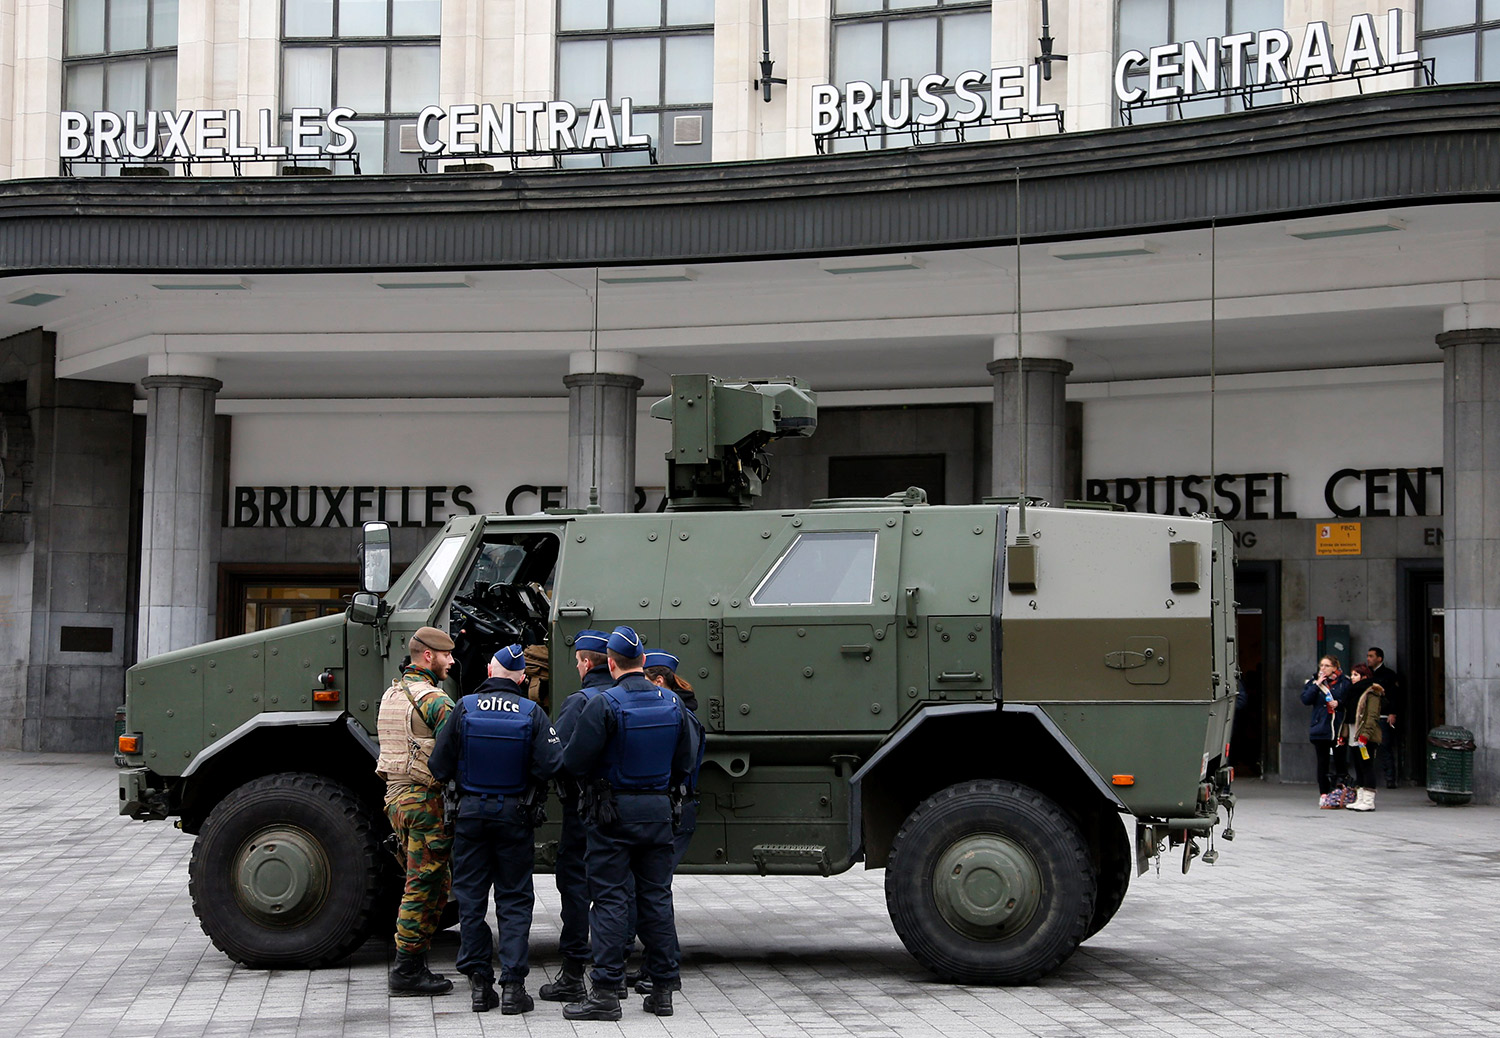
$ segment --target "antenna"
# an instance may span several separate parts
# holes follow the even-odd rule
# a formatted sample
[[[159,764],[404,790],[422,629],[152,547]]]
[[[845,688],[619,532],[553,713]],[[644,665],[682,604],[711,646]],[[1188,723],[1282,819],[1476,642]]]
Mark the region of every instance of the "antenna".
[[[1020,486],[1018,519],[1019,523],[1018,543],[1025,543],[1027,537],[1026,512],[1029,484],[1028,431],[1028,411],[1022,342],[1023,319],[1022,308],[1022,289],[1021,172],[1019,166],[1015,167],[1014,246],[1016,264],[1015,283],[1015,348],[1017,364],[1016,377],[1019,397],[1018,412],[1021,436]]]
[[[1210,432],[1209,517],[1213,517],[1217,511],[1216,504],[1216,404],[1216,263],[1217,259],[1216,238],[1216,217],[1211,217],[1210,282]]]
[[[591,482],[589,494],[589,508],[596,509],[599,505],[599,488],[598,473],[602,438],[601,431],[601,388],[598,383],[599,365],[598,327],[599,319],[600,268],[596,265],[594,273],[594,289],[592,295],[591,343],[593,374],[592,394],[593,412],[591,455]]]

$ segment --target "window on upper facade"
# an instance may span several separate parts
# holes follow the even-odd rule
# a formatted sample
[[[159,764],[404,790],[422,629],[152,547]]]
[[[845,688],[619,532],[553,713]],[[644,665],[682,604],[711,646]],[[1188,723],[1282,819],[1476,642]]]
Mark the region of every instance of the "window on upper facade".
[[[1500,0],[1419,0],[1417,11],[1419,48],[1422,58],[1434,59],[1434,75],[1439,84],[1500,80]]]
[[[64,19],[64,109],[89,114],[100,110],[117,113],[175,110],[177,87],[177,64],[178,0],[66,0]]]
[[[1210,38],[1222,39],[1226,34],[1258,31],[1284,27],[1283,0],[1119,0],[1117,10],[1115,58],[1132,49],[1147,55],[1153,46],[1194,41],[1200,44]],[[1285,100],[1283,91],[1255,92],[1248,107],[1242,95],[1182,102],[1181,106],[1165,105],[1134,110],[1131,121],[1136,124],[1217,114],[1276,104]],[[1126,86],[1145,88],[1148,79],[1143,65],[1126,79]],[[1255,53],[1253,45],[1246,51],[1247,61]],[[1166,81],[1180,86],[1181,76]],[[1221,81],[1228,82],[1227,75],[1221,75]]]
[[[594,99],[607,99],[619,125],[622,98],[630,98],[633,111],[632,127],[620,126],[619,133],[649,134],[661,163],[707,162],[711,158],[714,49],[712,0],[558,0],[556,98],[572,103],[580,110],[580,128]],[[607,165],[635,165],[650,161],[644,152],[609,155]],[[564,160],[567,166],[599,165],[599,158],[575,155]]]
[[[990,70],[991,4],[982,0],[833,0],[831,81],[841,88],[852,82],[867,82],[879,93],[883,81],[918,80],[933,73],[951,78],[966,70]],[[914,143],[911,129],[860,139],[835,139],[833,151],[861,150],[867,147],[905,147]],[[957,139],[956,131],[924,126],[920,131],[922,143]],[[913,118],[932,112],[933,106],[913,97]],[[877,103],[870,114],[878,126],[881,116],[881,106]]]
[[[358,115],[344,124],[355,133],[362,173],[417,173],[419,154],[414,121],[421,108],[438,103],[441,14],[441,0],[283,0],[281,94],[282,144],[290,142],[289,115],[294,108],[352,108]],[[326,132],[323,138],[308,138],[308,143],[328,144]]]

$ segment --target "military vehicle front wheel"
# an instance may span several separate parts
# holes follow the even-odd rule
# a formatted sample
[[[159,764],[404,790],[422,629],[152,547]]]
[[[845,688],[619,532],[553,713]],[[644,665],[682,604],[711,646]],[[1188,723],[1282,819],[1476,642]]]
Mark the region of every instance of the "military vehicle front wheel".
[[[1094,909],[1095,882],[1086,842],[1073,820],[1051,800],[1031,788],[1004,780],[977,780],[952,785],[922,802],[905,820],[893,843],[886,876],[887,907],[898,935],[916,959],[943,979],[974,984],[1026,984],[1046,975],[1063,962],[1085,936]]]
[[[254,968],[315,968],[343,960],[369,936],[380,894],[383,825],[349,788],[324,776],[287,772],[256,779],[232,791],[208,815],[195,842],[189,865],[189,888],[194,910],[206,935],[230,958]]]

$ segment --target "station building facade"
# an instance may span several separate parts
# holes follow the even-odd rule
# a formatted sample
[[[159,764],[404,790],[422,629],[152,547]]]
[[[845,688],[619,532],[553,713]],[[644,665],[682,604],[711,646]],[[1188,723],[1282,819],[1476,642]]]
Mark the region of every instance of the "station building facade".
[[[0,570],[0,745],[28,749],[104,749],[128,664],[155,652],[342,609],[360,521],[388,519],[407,558],[450,514],[582,505],[594,485],[606,510],[658,508],[668,430],[645,413],[676,371],[803,376],[820,393],[819,435],[777,447],[766,508],[922,486],[940,503],[1025,494],[1183,516],[1213,509],[1232,524],[1238,549],[1239,654],[1249,697],[1232,754],[1242,773],[1312,778],[1301,689],[1323,645],[1357,661],[1374,644],[1405,678],[1404,773],[1421,781],[1426,728],[1446,721],[1475,731],[1481,796],[1500,788],[1500,95],[1500,14],[1491,3],[1238,0],[443,0],[0,0],[0,392],[4,419]]]

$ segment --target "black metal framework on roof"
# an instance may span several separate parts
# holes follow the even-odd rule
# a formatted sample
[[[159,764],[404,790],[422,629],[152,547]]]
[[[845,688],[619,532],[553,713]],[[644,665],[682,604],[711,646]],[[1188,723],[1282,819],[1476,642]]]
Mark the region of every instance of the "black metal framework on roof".
[[[491,269],[668,263],[826,256],[981,246],[1015,240],[1015,176],[1021,175],[1021,237],[1030,242],[1080,239],[1289,218],[1369,208],[1500,200],[1500,84],[1477,84],[1377,94],[1167,123],[1012,140],[714,165],[366,177],[29,179],[0,183],[0,276],[60,272],[263,272]]]

